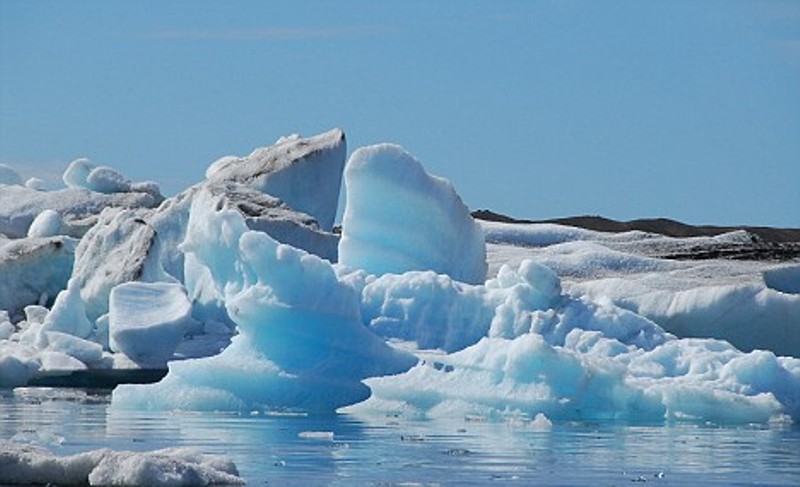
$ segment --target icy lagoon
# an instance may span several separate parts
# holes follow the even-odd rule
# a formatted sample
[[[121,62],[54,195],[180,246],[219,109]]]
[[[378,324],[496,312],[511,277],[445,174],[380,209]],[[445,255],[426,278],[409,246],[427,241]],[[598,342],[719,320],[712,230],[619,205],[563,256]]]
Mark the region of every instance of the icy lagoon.
[[[0,482],[192,485],[216,483],[484,483],[496,481],[563,485],[632,482],[797,484],[797,425],[800,409],[800,263],[795,260],[675,259],[705,249],[746,248],[759,242],[745,230],[700,238],[672,238],[646,232],[611,234],[555,225],[520,225],[475,221],[448,180],[427,173],[421,163],[399,146],[387,143],[355,150],[348,159],[343,131],[334,130],[314,137],[288,136],[245,157],[224,157],[209,166],[204,180],[169,199],[160,195],[157,183],[133,183],[112,169],[77,159],[63,173],[67,189],[49,192],[11,178],[0,185],[0,283],[0,385],[4,385]],[[22,387],[59,374],[168,368],[159,383],[119,385],[109,395]],[[341,179],[347,194],[341,231],[332,231]]]
[[[375,417],[344,414],[329,416],[294,416],[245,414],[114,411],[109,408],[110,395],[60,389],[22,389],[0,392],[0,434],[2,438],[43,445],[61,456],[106,447],[117,450],[150,451],[180,445],[229,456],[248,485],[639,485],[752,485],[795,486],[800,480],[800,431],[797,427],[756,425],[729,427],[699,424],[639,425],[610,422],[581,423],[557,422],[546,426],[518,419],[487,422],[473,417],[415,421],[391,416]]]

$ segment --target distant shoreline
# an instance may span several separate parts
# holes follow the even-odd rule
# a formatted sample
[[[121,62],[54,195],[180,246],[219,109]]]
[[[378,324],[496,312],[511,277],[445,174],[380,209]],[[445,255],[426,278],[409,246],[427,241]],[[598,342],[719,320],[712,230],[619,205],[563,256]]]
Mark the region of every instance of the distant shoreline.
[[[703,245],[686,252],[660,256],[668,259],[686,260],[723,259],[769,261],[789,261],[800,260],[800,229],[745,226],[695,226],[664,218],[650,219],[640,219],[624,222],[614,220],[599,216],[582,216],[544,220],[528,220],[515,218],[488,210],[483,209],[471,212],[473,217],[480,220],[516,224],[536,224],[549,223],[575,227],[589,230],[613,233],[632,231],[640,231],[678,238],[699,237],[711,237],[726,233],[742,230],[750,234],[752,242],[744,244]]]
[[[551,223],[582,228],[590,230],[617,233],[629,231],[641,231],[679,238],[707,236],[714,236],[739,230],[744,230],[755,235],[763,241],[775,243],[787,243],[800,242],[800,229],[767,227],[763,226],[720,226],[706,225],[696,226],[664,218],[646,219],[639,219],[623,222],[599,216],[580,216],[543,220],[533,220],[519,219],[484,209],[472,211],[472,216],[480,220],[522,224],[539,223]]]

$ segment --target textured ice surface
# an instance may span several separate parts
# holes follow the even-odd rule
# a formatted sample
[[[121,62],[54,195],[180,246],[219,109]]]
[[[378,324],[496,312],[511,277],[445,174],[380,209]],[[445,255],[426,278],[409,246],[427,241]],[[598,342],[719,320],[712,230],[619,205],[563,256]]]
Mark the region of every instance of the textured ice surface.
[[[52,237],[44,238],[35,237],[8,241],[0,241],[0,309],[8,311],[14,319],[19,316],[25,306],[32,304],[51,304],[58,293],[66,287],[72,269],[75,241],[68,237]]]
[[[51,210],[60,214],[65,226],[64,233],[71,236],[80,237],[93,225],[101,211],[108,207],[136,208],[156,206],[161,200],[148,193],[137,192],[102,194],[83,189],[73,189],[69,188],[56,191],[40,191],[22,186],[2,186],[0,190],[0,233],[12,238],[20,238],[26,236],[33,220],[45,210]]]
[[[484,237],[480,227],[474,220],[449,181],[426,173],[421,164],[398,145],[382,144],[356,150],[349,160],[345,172],[346,200],[339,251],[340,262],[348,266],[365,270],[370,274],[401,273],[414,270],[429,270],[448,275],[457,280],[470,283],[482,283],[486,275],[486,262]]]
[[[63,174],[62,179],[68,188],[85,189],[95,192],[106,194],[133,192],[138,192],[150,194],[159,201],[163,200],[158,185],[153,182],[146,182],[134,183],[114,169],[106,166],[96,166],[87,159],[81,158],[71,162]]]
[[[396,145],[379,145],[355,151],[344,176],[348,191],[339,264],[335,264],[337,237],[326,231],[332,220],[345,148],[340,130],[310,138],[290,136],[245,158],[226,157],[210,166],[207,179],[153,209],[155,185],[130,183],[112,170],[77,162],[64,177],[82,188],[129,192],[110,195],[79,189],[50,193],[9,185],[0,186],[0,230],[19,240],[0,239],[0,279],[11,313],[0,313],[0,386],[17,386],[43,371],[163,364],[175,357],[203,357],[170,362],[168,377],[155,385],[118,387],[112,407],[251,411],[261,409],[331,413],[338,408],[361,413],[492,418],[520,415],[548,428],[551,420],[704,421],[739,423],[800,420],[800,359],[777,355],[799,355],[800,277],[796,263],[665,260],[664,255],[750,242],[744,231],[700,239],[672,239],[641,232],[606,234],[553,225],[476,224],[448,181],[426,174],[419,163]],[[36,282],[36,275],[66,269],[53,291]],[[69,239],[59,233],[83,237],[72,255]],[[119,462],[107,471],[126,471]]]
[[[60,235],[65,233],[63,229],[64,225],[60,215],[54,210],[47,209],[42,212],[34,219],[29,228],[27,236],[30,237],[47,237]]]
[[[173,448],[147,452],[112,451],[108,449],[96,450],[68,456],[58,456],[41,447],[0,440],[0,483],[7,485],[107,485],[188,486],[226,485],[243,484],[235,464],[223,456],[205,454],[195,449],[183,448]]]
[[[157,384],[121,386],[114,391],[113,403],[116,407],[160,409],[247,410],[258,408],[330,412],[341,406],[364,400],[370,392],[360,381],[367,377],[404,371],[415,362],[414,358],[391,348],[361,324],[358,294],[350,287],[340,282],[328,261],[276,241],[264,233],[248,230],[241,213],[218,204],[220,200],[206,193],[195,198],[183,248],[186,255],[186,283],[191,296],[202,289],[218,298],[236,324],[239,333],[222,353],[214,357],[170,363],[168,376]]]
[[[525,259],[531,259],[556,271],[569,292],[595,299],[610,299],[618,305],[652,319],[668,331],[684,337],[710,337],[727,340],[742,350],[767,349],[781,355],[800,356],[800,295],[790,291],[800,288],[800,275],[795,272],[797,264],[780,264],[774,262],[715,260],[681,261],[652,257],[661,254],[685,253],[688,249],[751,242],[747,232],[733,232],[714,237],[672,238],[637,232],[609,234],[547,224],[516,225],[482,222],[488,240],[495,242],[487,247],[491,275],[504,263],[515,264]]]
[[[109,341],[111,350],[123,353],[141,366],[155,368],[164,367],[173,354],[186,333],[197,325],[191,316],[191,305],[182,284],[129,282],[117,286],[111,290],[109,305]]]
[[[344,133],[338,128],[322,134],[306,138],[295,136],[281,138],[272,146],[257,149],[245,157],[224,157],[212,164],[206,171],[206,177],[211,182],[237,182],[280,199],[293,209],[310,215],[317,220],[321,229],[328,231],[332,229],[338,204],[339,191],[346,154],[346,143]]]

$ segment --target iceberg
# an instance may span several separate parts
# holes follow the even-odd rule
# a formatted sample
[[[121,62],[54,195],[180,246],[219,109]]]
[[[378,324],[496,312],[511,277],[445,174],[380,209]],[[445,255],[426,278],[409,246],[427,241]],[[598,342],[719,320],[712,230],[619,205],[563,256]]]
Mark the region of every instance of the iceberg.
[[[332,265],[319,257],[276,241],[265,233],[248,230],[242,214],[221,204],[221,199],[206,193],[194,200],[183,249],[187,256],[186,281],[190,293],[199,285],[211,286],[237,327],[238,333],[224,351],[216,356],[169,363],[169,373],[161,382],[150,385],[122,385],[113,392],[113,406],[125,408],[227,410],[247,411],[255,409],[331,412],[341,406],[365,400],[370,392],[360,381],[367,377],[396,373],[408,369],[417,359],[392,348],[361,325],[358,296],[352,288],[339,282]]]
[[[7,311],[17,322],[25,306],[33,304],[51,305],[57,294],[65,288],[72,271],[76,241],[68,237],[58,236],[32,237],[14,240],[0,240],[0,309]]]
[[[178,284],[127,282],[111,289],[108,321],[109,343],[111,351],[123,353],[142,367],[163,368],[168,360],[172,358],[178,345],[190,330],[198,327],[191,315],[191,304],[182,285]]]
[[[22,186],[0,186],[0,233],[10,238],[22,238],[26,236],[32,223],[43,211],[50,210],[56,212],[60,215],[64,225],[63,234],[78,238],[82,237],[97,220],[100,213],[108,207],[129,208],[151,208],[157,206],[162,199],[149,193],[135,192],[105,194],[94,192],[81,188],[69,188],[52,191],[42,191]]]
[[[106,166],[96,166],[87,159],[81,158],[71,162],[62,177],[65,184],[68,188],[79,189],[85,189],[95,192],[105,194],[136,192],[149,194],[159,201],[164,200],[157,183],[151,181],[134,183],[113,168]]]
[[[338,128],[306,139],[296,135],[281,138],[272,146],[257,149],[245,157],[226,156],[213,163],[206,171],[206,179],[212,182],[237,182],[278,198],[294,209],[312,216],[318,223],[322,230],[329,231],[333,228],[346,153],[346,142],[344,132]]]
[[[474,220],[449,181],[428,174],[417,160],[399,146],[391,144],[381,144],[356,150],[351,157],[345,170],[346,203],[342,225],[342,238],[339,248],[340,263],[352,267],[362,269],[372,274],[399,273],[416,270],[432,270],[460,281],[474,284],[483,282],[486,276],[486,261],[484,237],[480,227]]]
[[[420,162],[398,145],[383,144],[357,149],[345,163],[345,135],[337,129],[314,137],[288,136],[245,157],[225,156],[209,166],[204,180],[159,204],[156,185],[130,182],[114,170],[75,160],[63,177],[74,188],[48,193],[13,184],[0,186],[0,228],[11,238],[0,238],[0,300],[0,387],[21,386],[42,375],[126,367],[167,368],[166,376],[158,383],[117,386],[112,395],[112,408],[375,414],[405,414],[418,417],[524,418],[547,430],[553,421],[706,422],[742,424],[800,420],[800,273],[796,262],[736,261],[714,258],[691,262],[681,258],[697,248],[724,248],[753,244],[747,231],[710,237],[672,238],[639,231],[612,234],[549,224],[477,223],[449,181],[427,173]],[[332,229],[342,175],[347,193],[340,238]]]
[[[275,185],[277,181],[301,179],[314,168],[321,167],[326,178],[318,189],[333,200],[334,213],[340,181],[333,173],[343,164],[344,135],[336,129],[329,133],[307,139],[296,137],[290,146],[282,142],[279,147],[265,148],[253,151],[260,156],[239,161],[235,166],[216,167],[208,172],[212,177],[191,187],[154,208],[108,208],[98,215],[75,249],[74,264],[67,292],[79,297],[86,319],[76,316],[76,307],[54,307],[48,319],[50,323],[74,323],[73,332],[86,339],[85,327],[96,328],[97,339],[104,341],[101,320],[109,311],[109,297],[114,287],[130,282],[155,283],[184,283],[184,253],[178,246],[184,240],[192,202],[200,195],[219,195],[219,203],[240,213],[249,228],[266,232],[278,240],[312,252],[332,261],[336,261],[338,236],[322,230],[315,218],[286,205],[283,201],[258,189]],[[192,315],[208,324],[214,323],[216,331],[230,334],[233,324],[215,296],[204,295],[200,285],[191,289]],[[65,180],[76,186],[84,185],[83,181],[98,170],[84,159],[73,162],[65,173]],[[267,185],[263,182],[276,170],[284,175]],[[335,197],[331,196],[327,185],[335,185]],[[305,196],[309,200],[319,196],[313,193]],[[216,341],[207,345],[216,348]]]
[[[578,229],[551,224],[513,224],[481,222],[487,237],[490,275],[504,264],[516,264],[525,259],[531,259],[556,271],[568,292],[594,299],[610,299],[617,305],[648,318],[679,337],[724,339],[745,352],[763,348],[779,355],[800,356],[800,294],[792,291],[800,287],[796,264],[773,261],[711,259],[691,260],[664,258],[676,255],[689,255],[699,250],[752,245],[753,236],[743,230],[710,237],[675,238],[635,231],[615,234]]]

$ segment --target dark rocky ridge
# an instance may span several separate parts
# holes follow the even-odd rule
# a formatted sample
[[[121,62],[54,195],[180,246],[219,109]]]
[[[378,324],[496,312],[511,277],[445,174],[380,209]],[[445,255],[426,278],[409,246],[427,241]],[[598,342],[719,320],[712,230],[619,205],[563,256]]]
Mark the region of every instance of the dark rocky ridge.
[[[472,211],[473,217],[482,220],[516,224],[551,223],[597,231],[615,233],[631,231],[640,231],[678,238],[697,237],[710,237],[740,230],[748,232],[751,236],[751,242],[739,244],[723,244],[711,246],[706,245],[689,248],[685,251],[659,256],[664,258],[693,260],[711,259],[762,260],[786,261],[800,259],[800,229],[777,228],[756,226],[713,226],[709,225],[695,226],[664,218],[652,219],[640,219],[624,222],[614,220],[598,216],[583,216],[544,220],[531,220],[519,219],[487,210]]]

